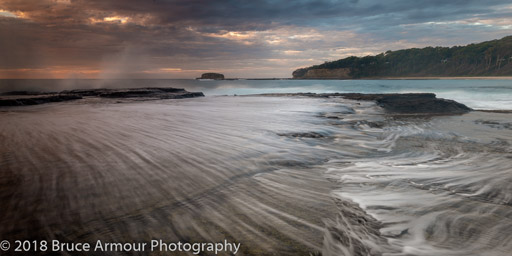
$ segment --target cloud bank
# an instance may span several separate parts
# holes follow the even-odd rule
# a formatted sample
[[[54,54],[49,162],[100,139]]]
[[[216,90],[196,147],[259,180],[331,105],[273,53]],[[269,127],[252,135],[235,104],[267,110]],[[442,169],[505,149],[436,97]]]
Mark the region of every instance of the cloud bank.
[[[345,1],[325,0],[280,1],[274,0],[231,0],[217,1],[195,0],[160,0],[146,1],[124,0],[41,0],[37,1],[17,0],[0,0],[0,78],[192,78],[209,71],[221,72],[230,77],[289,77],[295,68],[354,55],[358,56],[411,47],[464,45],[469,43],[495,39],[512,34],[512,5],[507,1],[463,1],[349,0]]]

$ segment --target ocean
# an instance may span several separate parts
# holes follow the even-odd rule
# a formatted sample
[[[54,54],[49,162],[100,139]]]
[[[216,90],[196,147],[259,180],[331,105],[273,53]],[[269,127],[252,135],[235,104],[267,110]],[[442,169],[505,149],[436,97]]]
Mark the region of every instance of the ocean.
[[[102,242],[132,243],[156,239],[171,242],[201,243],[227,241],[241,244],[238,255],[509,255],[512,248],[512,114],[475,111],[464,115],[444,116],[403,116],[386,114],[376,103],[333,98],[241,96],[248,94],[284,92],[346,92],[379,93],[434,92],[440,97],[456,100],[474,109],[495,110],[512,110],[512,80],[244,80],[222,81],[168,80],[1,80],[2,91],[17,90],[57,91],[74,88],[118,88],[168,86],[204,92],[207,97],[186,99],[124,102],[80,100],[32,106],[0,108],[0,238],[11,240],[56,240],[69,243]],[[152,255],[160,252],[110,252],[114,254]]]
[[[455,100],[475,109],[503,109],[512,110],[511,96],[512,92],[512,80],[508,79],[487,79],[448,80],[444,79],[434,80],[235,80],[201,81],[189,79],[126,79],[122,80],[110,79],[86,79],[80,80],[60,79],[27,80],[23,79],[2,79],[0,83],[0,92],[20,90],[41,91],[58,91],[78,88],[82,89],[97,88],[126,88],[149,87],[171,87],[184,88],[190,91],[202,91],[208,96],[220,95],[274,93],[311,92],[318,93],[345,92],[370,93],[389,93],[430,92],[435,93],[440,97]]]

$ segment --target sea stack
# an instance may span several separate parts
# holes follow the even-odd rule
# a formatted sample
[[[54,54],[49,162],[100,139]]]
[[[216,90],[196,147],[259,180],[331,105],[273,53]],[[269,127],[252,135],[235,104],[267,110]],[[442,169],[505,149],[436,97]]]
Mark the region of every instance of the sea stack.
[[[197,79],[207,79],[220,80],[224,80],[224,75],[219,73],[203,73],[200,78]]]

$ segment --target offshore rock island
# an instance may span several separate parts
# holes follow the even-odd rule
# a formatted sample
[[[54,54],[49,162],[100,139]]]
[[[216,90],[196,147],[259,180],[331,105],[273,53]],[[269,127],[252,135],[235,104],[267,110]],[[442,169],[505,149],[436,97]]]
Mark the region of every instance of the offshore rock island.
[[[501,39],[463,46],[414,48],[394,51],[389,51],[373,56],[357,57],[353,56],[338,60],[295,70],[292,74],[294,79],[351,79],[374,78],[413,77],[445,77],[492,76],[512,76],[512,36],[508,36]]]
[[[217,80],[224,80],[225,78],[223,74],[217,73],[203,73],[201,76],[201,77],[195,79],[200,79]]]

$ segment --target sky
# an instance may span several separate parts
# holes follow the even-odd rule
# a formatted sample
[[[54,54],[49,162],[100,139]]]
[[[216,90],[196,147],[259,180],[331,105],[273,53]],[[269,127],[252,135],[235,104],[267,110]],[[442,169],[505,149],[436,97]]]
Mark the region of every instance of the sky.
[[[294,1],[264,0],[221,0],[215,1],[193,0],[0,0],[0,78],[195,78],[206,72],[219,72],[230,78],[288,78],[295,69],[351,56],[363,56],[376,54],[390,50],[418,47],[463,45],[496,39],[512,34],[512,5],[511,1],[435,0],[300,0]]]

